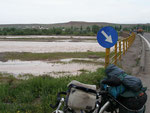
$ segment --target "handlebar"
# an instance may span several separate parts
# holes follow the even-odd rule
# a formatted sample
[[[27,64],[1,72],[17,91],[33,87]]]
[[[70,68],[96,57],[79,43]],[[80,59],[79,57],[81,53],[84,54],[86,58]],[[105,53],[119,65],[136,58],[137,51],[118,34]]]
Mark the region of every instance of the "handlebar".
[[[66,95],[68,93],[64,92],[60,92],[57,94],[57,98],[56,103],[55,105],[51,104],[50,105],[51,108],[55,109],[59,104],[61,100],[61,95]]]

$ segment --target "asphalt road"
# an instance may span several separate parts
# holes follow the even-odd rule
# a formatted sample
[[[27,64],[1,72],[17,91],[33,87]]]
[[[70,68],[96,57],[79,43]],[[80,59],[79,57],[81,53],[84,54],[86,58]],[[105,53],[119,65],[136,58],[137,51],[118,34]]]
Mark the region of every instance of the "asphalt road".
[[[150,43],[150,33],[144,33],[143,37],[144,36]]]
[[[150,78],[150,33],[146,33],[143,35],[146,40],[149,42],[145,44],[145,69],[144,72],[146,75],[149,75],[149,78]],[[149,44],[148,43],[149,43]],[[150,79],[149,80],[150,80]]]
[[[144,86],[147,86],[148,90],[147,88],[148,101],[147,99],[146,109],[146,113],[150,113],[150,49],[146,43],[145,44],[145,70],[144,71],[140,76]],[[146,33],[143,35],[146,40],[147,38],[147,40],[150,44],[150,33]]]

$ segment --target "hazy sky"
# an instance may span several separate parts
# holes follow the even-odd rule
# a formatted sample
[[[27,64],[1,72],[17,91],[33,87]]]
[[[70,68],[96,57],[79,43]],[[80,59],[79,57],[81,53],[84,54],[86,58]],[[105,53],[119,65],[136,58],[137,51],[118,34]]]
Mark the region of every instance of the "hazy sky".
[[[78,21],[99,22],[103,22],[124,23],[150,23],[150,0],[0,0],[0,24],[8,24],[25,23],[23,24],[30,23],[45,23],[47,24],[52,23],[56,23],[72,21]]]

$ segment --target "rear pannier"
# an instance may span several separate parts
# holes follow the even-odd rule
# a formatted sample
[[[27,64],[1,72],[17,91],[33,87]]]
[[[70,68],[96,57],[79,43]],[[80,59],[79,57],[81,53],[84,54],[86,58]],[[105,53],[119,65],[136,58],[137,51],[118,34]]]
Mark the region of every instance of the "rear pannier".
[[[84,110],[89,112],[90,111],[94,109],[95,108],[96,98],[96,85],[90,85],[81,83],[77,81],[74,80],[68,84],[69,89],[67,99],[67,106],[74,110]]]

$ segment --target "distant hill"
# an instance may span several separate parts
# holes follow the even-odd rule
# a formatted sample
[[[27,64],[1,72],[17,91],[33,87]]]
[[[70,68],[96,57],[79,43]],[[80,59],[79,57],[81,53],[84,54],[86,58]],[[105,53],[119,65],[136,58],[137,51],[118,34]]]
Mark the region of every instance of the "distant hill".
[[[56,27],[78,27],[78,28],[82,26],[83,28],[87,28],[85,27],[95,25],[102,26],[120,26],[120,25],[123,27],[121,28],[127,27],[131,27],[135,25],[138,25],[136,24],[121,24],[114,23],[98,22],[91,22],[75,21],[69,21],[71,22],[64,23],[48,24],[0,24],[0,28],[23,28],[21,29],[30,28],[42,28],[44,29]],[[145,25],[143,24],[138,24],[139,25]]]

